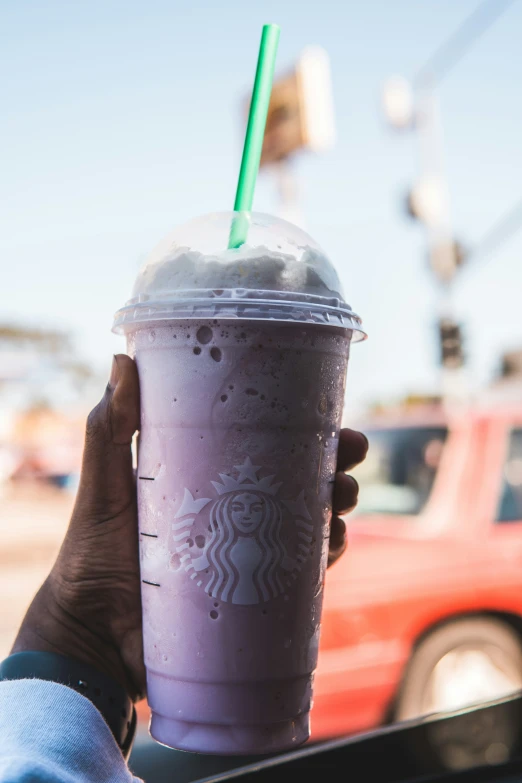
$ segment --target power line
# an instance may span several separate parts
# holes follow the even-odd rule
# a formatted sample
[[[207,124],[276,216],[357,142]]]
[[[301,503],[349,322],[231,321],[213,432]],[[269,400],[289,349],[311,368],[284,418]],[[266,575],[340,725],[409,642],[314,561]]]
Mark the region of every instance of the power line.
[[[426,81],[432,87],[446,76],[465,54],[474,42],[513,4],[515,0],[483,0],[475,9],[435,51],[418,71],[413,82],[419,87]],[[522,199],[498,220],[493,225],[471,249],[468,255],[474,259],[487,257],[493,253],[522,227]]]
[[[522,228],[522,198],[515,206],[501,217],[483,236],[471,249],[470,258],[483,258],[490,255]]]
[[[415,84],[419,85],[428,80],[433,79],[438,83],[442,80],[463,56],[470,47],[472,43],[482,35],[507,9],[516,0],[483,0],[444,43],[440,45],[427,61],[419,70],[413,80]]]

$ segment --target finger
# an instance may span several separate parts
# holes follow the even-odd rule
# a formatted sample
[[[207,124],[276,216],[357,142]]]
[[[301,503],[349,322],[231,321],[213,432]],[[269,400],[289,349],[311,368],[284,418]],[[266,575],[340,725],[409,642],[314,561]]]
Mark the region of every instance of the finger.
[[[121,354],[114,357],[109,385],[113,390],[110,419],[112,440],[116,444],[130,444],[134,434],[139,427],[140,418],[139,383],[136,363],[126,354]]]
[[[359,488],[357,481],[351,476],[350,476],[341,471],[336,473],[333,492],[332,507],[334,514],[344,514],[354,509],[357,503]]]
[[[102,399],[89,415],[87,424],[81,477],[75,509],[73,516],[102,521],[114,517],[133,502],[135,497],[135,484],[133,479],[131,445],[133,435],[139,425],[139,383],[136,365],[127,355],[114,356],[109,384]]]
[[[369,445],[368,440],[364,434],[360,432],[348,429],[342,429],[340,433],[338,453],[337,471],[344,471],[350,470],[363,461],[367,454]]]
[[[337,516],[333,516],[331,524],[330,540],[327,567],[329,567],[335,563],[341,556],[347,548],[347,535],[345,522]]]

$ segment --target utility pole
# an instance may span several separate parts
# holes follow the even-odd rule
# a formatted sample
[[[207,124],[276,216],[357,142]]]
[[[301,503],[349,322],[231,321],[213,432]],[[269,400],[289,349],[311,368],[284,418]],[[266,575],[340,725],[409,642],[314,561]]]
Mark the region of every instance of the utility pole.
[[[438,95],[434,88],[434,77],[425,77],[417,89],[417,103],[416,122],[418,133],[420,180],[418,184],[420,203],[412,211],[413,215],[424,223],[427,241],[429,264],[439,289],[438,314],[438,328],[440,352],[442,396],[447,407],[465,403],[470,395],[466,374],[461,325],[457,322],[453,298],[453,288],[457,272],[465,259],[465,252],[454,237],[451,215],[451,204],[445,164],[442,125]]]
[[[280,205],[279,210],[279,215],[281,218],[297,225],[304,229],[305,227],[305,220],[303,211],[301,206],[299,181],[296,175],[294,165],[287,159],[283,159],[273,164],[273,168],[278,190],[279,200]]]
[[[436,88],[476,40],[512,5],[514,0],[482,0],[475,9],[438,48],[419,71],[411,83],[400,77],[394,77],[388,80],[383,89],[383,110],[389,126],[401,131],[412,130],[417,133],[420,173],[418,181],[408,194],[407,209],[410,216],[420,221],[425,228],[429,263],[439,289],[438,325],[443,398],[447,407],[466,402],[469,395],[465,374],[465,366],[461,327],[455,318],[452,291],[457,272],[467,258],[467,253],[455,238],[452,226],[449,191],[444,162],[442,125]]]
[[[398,77],[391,79],[385,86],[383,97],[385,115],[391,126],[399,130],[415,130],[418,146],[419,174],[418,180],[408,193],[406,209],[409,215],[422,223],[425,230],[429,265],[438,288],[439,294],[437,326],[439,335],[440,359],[442,370],[442,396],[447,407],[467,401],[468,392],[465,375],[461,328],[455,318],[452,291],[456,274],[465,257],[462,247],[454,238],[451,216],[449,189],[445,170],[442,127],[437,93],[434,88],[434,79],[426,73],[421,82],[413,89],[409,83]]]

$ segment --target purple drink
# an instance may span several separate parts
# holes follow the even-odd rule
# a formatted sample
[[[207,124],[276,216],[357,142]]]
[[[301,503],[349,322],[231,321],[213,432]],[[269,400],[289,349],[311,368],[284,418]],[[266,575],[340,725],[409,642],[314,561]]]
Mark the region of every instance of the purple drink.
[[[255,251],[226,251],[228,267],[207,252],[204,257],[182,246],[174,247],[174,257],[147,265],[138,284],[150,291],[167,284],[171,300],[173,280],[187,274],[201,287],[189,302],[182,287],[176,316],[165,299],[133,301],[132,321],[124,323],[130,353],[136,357],[140,378],[142,414],[138,471],[138,489],[144,638],[152,737],[176,748],[213,753],[265,753],[295,746],[308,738],[313,674],[317,661],[324,576],[327,558],[332,489],[350,343],[360,323],[346,306],[336,324],[331,298],[321,303],[331,320],[320,320],[317,292],[282,290],[291,260],[295,264],[291,272],[318,285],[317,266],[329,263],[315,251],[315,268],[294,259],[312,241],[303,234],[292,255],[267,250],[267,225],[261,225],[265,245]],[[224,286],[205,299],[200,293],[209,290],[209,277],[217,273]],[[242,264],[245,287],[231,287]]]

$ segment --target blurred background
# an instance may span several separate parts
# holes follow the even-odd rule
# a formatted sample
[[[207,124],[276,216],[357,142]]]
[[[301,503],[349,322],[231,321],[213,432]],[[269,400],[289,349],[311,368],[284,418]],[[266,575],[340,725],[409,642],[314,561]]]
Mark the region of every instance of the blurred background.
[[[362,506],[353,522],[352,570],[332,575],[317,694],[317,739],[362,730],[392,720],[501,696],[522,686],[522,384],[522,318],[520,309],[522,232],[520,59],[521,3],[501,0],[369,0],[365,3],[324,1],[318,6],[286,0],[251,2],[92,0],[88,3],[22,0],[2,4],[2,108],[2,299],[0,315],[0,657],[6,655],[21,616],[53,560],[68,519],[78,479],[85,417],[102,393],[113,353],[125,350],[122,340],[111,333],[112,313],[128,299],[136,272],[150,250],[177,224],[198,214],[232,208],[247,107],[262,23],[275,20],[283,30],[255,209],[278,214],[299,224],[323,245],[340,273],[347,299],[361,316],[370,339],[352,350],[344,421],[368,429],[373,454],[359,474]],[[423,668],[414,653],[437,633],[470,621],[483,624],[446,641]],[[428,618],[403,598],[418,578],[421,567]],[[510,752],[508,735],[486,740],[479,752],[495,760]],[[445,749],[447,764],[464,767],[470,749]],[[389,574],[383,564],[393,560],[398,570]],[[460,582],[446,583],[449,573],[459,573]],[[340,672],[345,683],[334,703]],[[412,697],[408,682],[423,683]]]

